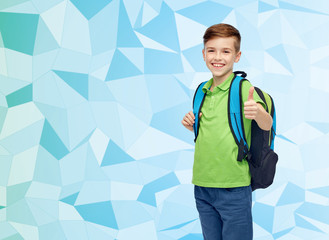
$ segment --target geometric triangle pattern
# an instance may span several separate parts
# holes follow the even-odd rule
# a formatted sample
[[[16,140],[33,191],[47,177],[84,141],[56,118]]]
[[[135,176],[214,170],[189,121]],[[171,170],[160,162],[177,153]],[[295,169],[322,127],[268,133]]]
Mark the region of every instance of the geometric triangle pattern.
[[[126,162],[134,161],[135,160],[131,157],[117,145],[111,140],[110,140],[105,153],[104,156],[101,166],[107,166],[115,164],[118,164]]]
[[[193,134],[185,129],[180,122],[185,113],[191,110],[194,91],[200,82],[210,79],[211,75],[202,58],[202,36],[206,28],[213,24],[223,22],[231,24],[240,30],[242,37],[242,55],[234,70],[247,71],[250,82],[271,94],[275,102],[277,114],[277,135],[275,146],[279,159],[274,184],[267,189],[254,191],[253,198],[254,239],[303,240],[329,240],[329,166],[327,149],[329,144],[329,113],[327,105],[329,101],[329,34],[327,30],[329,23],[328,4],[326,0],[310,1],[276,0],[225,1],[153,0],[50,0],[1,0],[0,7],[0,239],[26,239],[37,240],[60,239],[81,240],[89,239],[106,240],[202,240],[201,226],[195,204],[191,181],[194,149]]]
[[[82,96],[88,99],[88,75],[86,74],[75,73],[59,71],[53,71],[61,78],[70,86]]]

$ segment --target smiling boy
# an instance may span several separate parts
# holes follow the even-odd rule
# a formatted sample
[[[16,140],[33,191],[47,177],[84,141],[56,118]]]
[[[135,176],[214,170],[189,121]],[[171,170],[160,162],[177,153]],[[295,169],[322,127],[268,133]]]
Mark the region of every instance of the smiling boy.
[[[240,45],[241,37],[239,31],[231,25],[225,24],[217,24],[208,28],[203,36],[204,46],[202,52],[204,60],[213,77],[206,83],[202,89],[206,95],[199,117],[199,132],[196,138],[192,182],[195,186],[194,191],[197,209],[199,214],[204,240],[252,240],[253,233],[251,209],[252,205],[249,167],[247,160],[237,161],[238,147],[230,130],[228,116],[228,96],[230,84],[235,76],[233,72],[233,65],[239,61],[241,56]],[[251,120],[255,120],[260,128],[264,130],[270,130],[272,125],[272,118],[263,108],[263,102],[254,90],[253,86],[247,81],[242,82],[242,99],[244,103],[243,114],[246,138],[250,147]],[[195,116],[191,110],[183,117],[182,124],[192,132]]]

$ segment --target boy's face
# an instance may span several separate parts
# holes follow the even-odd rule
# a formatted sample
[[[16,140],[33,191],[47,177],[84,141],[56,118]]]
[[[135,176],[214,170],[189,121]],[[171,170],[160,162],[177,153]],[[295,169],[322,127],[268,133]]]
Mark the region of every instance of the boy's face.
[[[203,54],[204,61],[205,61],[208,68],[212,73],[214,78],[220,80],[224,81],[233,71],[233,65],[239,61],[242,52],[236,52],[234,45],[236,40],[232,37],[223,38],[221,37],[216,37],[209,40],[205,45],[204,49],[202,50]]]

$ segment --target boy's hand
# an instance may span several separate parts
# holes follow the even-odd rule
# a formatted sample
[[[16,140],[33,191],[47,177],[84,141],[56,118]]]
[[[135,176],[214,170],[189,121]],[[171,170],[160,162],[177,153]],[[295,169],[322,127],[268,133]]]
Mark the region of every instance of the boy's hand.
[[[249,90],[248,100],[244,103],[244,112],[245,118],[250,119],[256,120],[255,119],[257,118],[259,111],[259,109],[257,103],[254,101],[253,96],[254,91],[254,87],[252,85]]]
[[[181,122],[183,125],[183,126],[187,128],[188,130],[193,131],[193,125],[195,121],[195,117],[192,111],[191,111],[186,114]],[[199,118],[203,115],[202,114],[200,111]]]

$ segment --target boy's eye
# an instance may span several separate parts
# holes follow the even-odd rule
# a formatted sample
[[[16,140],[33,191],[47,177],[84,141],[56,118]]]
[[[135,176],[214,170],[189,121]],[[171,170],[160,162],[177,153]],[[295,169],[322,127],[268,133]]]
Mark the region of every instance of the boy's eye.
[[[208,50],[208,52],[214,52],[214,50]]]
[[[230,53],[230,51],[226,50],[225,49],[224,53]]]

